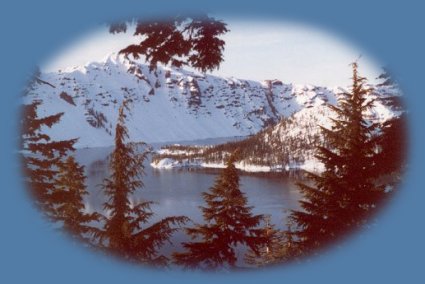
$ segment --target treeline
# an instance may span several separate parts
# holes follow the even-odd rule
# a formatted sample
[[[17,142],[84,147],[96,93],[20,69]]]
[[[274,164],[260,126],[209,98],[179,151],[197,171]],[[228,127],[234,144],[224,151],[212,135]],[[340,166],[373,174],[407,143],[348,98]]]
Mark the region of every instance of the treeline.
[[[180,162],[187,161],[192,164],[197,161],[201,161],[207,163],[214,163],[223,164],[235,150],[240,150],[240,162],[252,165],[276,167],[284,168],[289,164],[302,164],[304,161],[313,157],[313,151],[320,145],[326,145],[326,141],[324,141],[319,133],[313,129],[316,125],[304,125],[300,126],[297,119],[292,116],[288,118],[282,118],[278,124],[269,126],[256,134],[245,139],[211,146],[166,145],[162,147],[163,153],[155,153],[152,159],[152,163],[158,163],[161,159],[169,158]],[[293,128],[303,129],[303,133],[296,136],[291,136],[280,134],[281,133],[287,133]],[[278,128],[279,133],[273,133]]]

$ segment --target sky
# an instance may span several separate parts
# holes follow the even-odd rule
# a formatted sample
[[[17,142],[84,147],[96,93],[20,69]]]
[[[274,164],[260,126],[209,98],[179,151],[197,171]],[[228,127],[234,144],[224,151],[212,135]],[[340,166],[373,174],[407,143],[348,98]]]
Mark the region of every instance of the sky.
[[[359,63],[361,75],[367,77],[370,83],[376,82],[375,78],[381,73],[381,65],[376,63],[363,52],[328,32],[309,26],[295,23],[283,22],[251,21],[236,21],[231,19],[219,18],[228,24],[230,31],[222,37],[225,42],[224,61],[218,70],[211,72],[215,75],[260,81],[268,79],[278,79],[286,83],[322,85],[330,87],[337,86],[347,87],[350,83],[351,71],[349,64],[360,57]],[[47,62],[41,65],[42,71],[52,72],[69,67],[79,66],[94,61],[100,61],[111,53],[116,52],[130,44],[139,42],[140,38],[132,36],[132,28],[124,34],[109,34],[107,26],[103,26],[85,34],[65,49],[59,51]]]

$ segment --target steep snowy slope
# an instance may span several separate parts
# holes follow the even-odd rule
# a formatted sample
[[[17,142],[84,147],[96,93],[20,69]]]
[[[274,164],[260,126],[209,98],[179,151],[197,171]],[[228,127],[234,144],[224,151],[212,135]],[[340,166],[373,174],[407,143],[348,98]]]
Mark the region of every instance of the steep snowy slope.
[[[154,157],[151,166],[158,168],[195,167],[213,167],[217,168],[224,167],[227,157],[235,150],[239,148],[241,159],[235,166],[243,171],[258,171],[263,172],[285,170],[293,168],[314,171],[321,171],[322,165],[315,159],[315,152],[318,146],[326,146],[326,142],[323,138],[320,126],[330,129],[332,125],[332,118],[336,118],[334,112],[328,105],[336,103],[337,95],[331,98],[320,96],[316,99],[312,98],[317,95],[306,93],[296,93],[296,100],[305,107],[301,107],[289,117],[284,117],[275,125],[270,126],[255,135],[244,140],[212,146],[197,146],[172,145],[163,147]],[[369,99],[374,101],[373,106],[366,114],[368,120],[383,125],[386,121],[400,115],[402,110],[399,106],[386,103],[401,95],[396,87],[385,87],[381,86],[369,95]]]
[[[283,117],[288,117],[296,113],[310,112],[315,113],[323,104],[336,102],[336,96],[342,89],[330,89],[323,87],[285,84],[277,80],[259,82],[229,78],[224,78],[187,71],[182,69],[160,67],[155,71],[150,71],[147,66],[117,55],[112,55],[99,62],[90,63],[84,66],[41,75],[36,86],[25,96],[24,103],[38,100],[42,102],[39,108],[39,117],[60,112],[64,113],[60,123],[49,129],[43,130],[55,140],[80,137],[76,147],[93,147],[113,145],[114,129],[120,104],[125,99],[131,99],[131,114],[126,118],[131,141],[161,142],[247,135],[255,134],[266,126],[276,123]],[[385,118],[393,115],[386,105],[376,112]]]

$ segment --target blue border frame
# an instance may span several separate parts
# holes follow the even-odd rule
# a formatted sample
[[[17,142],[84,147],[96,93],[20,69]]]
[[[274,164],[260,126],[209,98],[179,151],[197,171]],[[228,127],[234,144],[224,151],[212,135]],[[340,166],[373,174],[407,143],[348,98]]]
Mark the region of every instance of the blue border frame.
[[[0,283],[101,283],[172,282],[203,283],[244,281],[248,283],[364,283],[425,283],[423,258],[424,252],[424,212],[425,188],[423,180],[424,144],[424,96],[423,92],[425,52],[423,29],[425,25],[424,8],[419,1],[305,1],[301,0],[288,2],[266,0],[258,1],[197,1],[133,1],[27,1],[18,0],[1,2],[0,64],[2,101],[0,115],[2,137],[0,141],[1,178]],[[388,63],[405,94],[410,116],[411,139],[409,167],[404,183],[397,197],[368,231],[362,232],[340,248],[306,264],[249,273],[209,274],[189,272],[163,272],[131,267],[91,253],[53,232],[30,203],[20,182],[19,167],[16,157],[18,100],[25,78],[34,66],[74,40],[82,33],[105,21],[139,15],[175,14],[179,11],[195,11],[200,9],[211,12],[217,15],[232,15],[247,18],[270,18],[304,22],[333,31],[365,50],[380,62]]]

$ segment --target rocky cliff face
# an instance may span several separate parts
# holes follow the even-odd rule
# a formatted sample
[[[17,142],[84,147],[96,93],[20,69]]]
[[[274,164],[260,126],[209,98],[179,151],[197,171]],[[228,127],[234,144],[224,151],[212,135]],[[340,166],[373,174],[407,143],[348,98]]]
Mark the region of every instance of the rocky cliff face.
[[[113,145],[114,129],[120,104],[125,99],[132,101],[130,115],[126,118],[131,141],[161,142],[250,135],[258,132],[268,126],[277,124],[273,133],[280,133],[278,137],[305,137],[314,134],[316,122],[326,122],[328,115],[325,105],[336,103],[338,95],[344,89],[338,88],[332,89],[318,86],[285,84],[278,80],[271,80],[260,82],[231,78],[225,78],[172,68],[160,68],[151,72],[147,66],[114,54],[100,62],[92,62],[83,66],[51,73],[41,74],[39,81],[24,98],[24,104],[38,99],[42,102],[39,108],[39,116],[63,112],[64,114],[59,125],[43,130],[56,140],[80,137],[76,147],[96,147]],[[384,121],[397,114],[389,107],[379,101],[371,113],[376,119]],[[280,122],[283,117],[294,121],[297,127],[283,127]],[[376,90],[376,96],[396,92],[386,87]],[[274,140],[271,136],[265,139]]]

